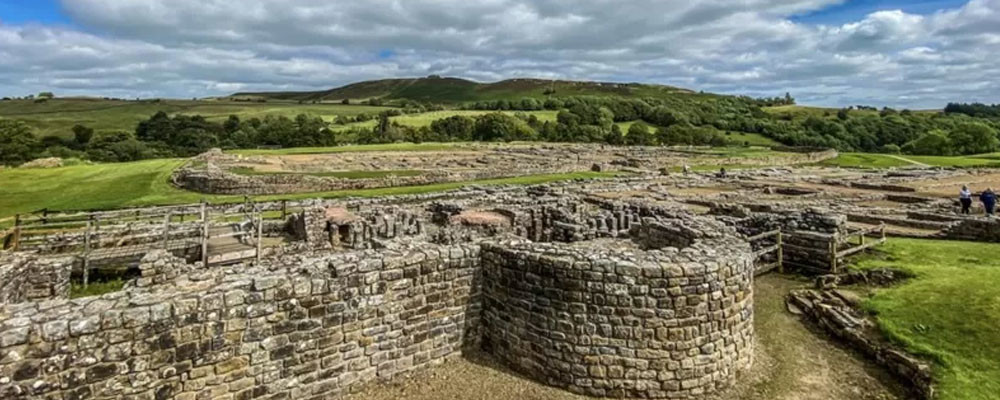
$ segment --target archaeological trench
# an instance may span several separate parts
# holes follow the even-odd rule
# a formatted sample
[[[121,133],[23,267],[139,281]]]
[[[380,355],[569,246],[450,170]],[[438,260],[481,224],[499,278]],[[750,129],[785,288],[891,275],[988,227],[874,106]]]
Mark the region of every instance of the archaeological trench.
[[[183,228],[163,233],[157,221],[138,219],[84,240],[78,232],[48,233],[0,256],[0,399],[328,399],[442,363],[472,349],[485,352],[525,376],[548,385],[593,397],[699,399],[735,386],[754,364],[754,276],[776,270],[821,275],[822,288],[794,293],[789,304],[815,323],[885,366],[923,397],[933,392],[928,365],[872,338],[870,322],[830,290],[838,280],[878,280],[881,275],[843,274],[836,254],[855,245],[840,240],[858,232],[874,243],[881,234],[1000,241],[1000,228],[994,220],[956,216],[951,201],[933,194],[942,181],[993,178],[976,171],[917,170],[874,173],[812,168],[769,168],[720,175],[647,172],[613,179],[585,180],[524,187],[467,187],[449,192],[380,198],[258,203],[257,241],[269,241],[255,257],[206,266],[198,251],[198,220],[176,223]],[[138,272],[120,292],[69,299],[69,287],[81,268],[80,241],[99,249],[126,245],[147,250],[123,256]],[[241,205],[189,205],[180,207],[225,215]],[[157,245],[180,241],[187,231],[195,238],[190,246]]]

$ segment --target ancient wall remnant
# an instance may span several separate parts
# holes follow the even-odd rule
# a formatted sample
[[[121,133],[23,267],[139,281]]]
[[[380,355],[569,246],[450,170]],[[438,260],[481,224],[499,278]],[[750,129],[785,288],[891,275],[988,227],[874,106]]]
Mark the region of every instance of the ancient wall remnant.
[[[723,251],[716,250],[720,242],[695,240],[683,249],[669,247],[648,252],[628,253],[581,249],[566,245],[533,243],[505,246],[483,246],[483,340],[489,351],[515,368],[548,384],[591,396],[676,399],[697,397],[728,386],[751,365],[754,340],[752,292],[753,262],[749,245],[735,241]]]
[[[435,364],[457,354],[478,326],[478,248],[471,246],[433,247],[403,255],[355,254],[285,259],[288,269],[220,270],[214,279],[159,285],[156,290],[134,289],[93,298],[24,303],[0,309],[0,399],[117,399],[122,398],[177,399],[314,399],[335,397],[354,385]]]
[[[37,301],[68,297],[70,286],[70,275],[74,260],[66,257],[40,257],[34,254],[19,254],[15,253],[0,258],[0,304],[11,304],[29,301]]]

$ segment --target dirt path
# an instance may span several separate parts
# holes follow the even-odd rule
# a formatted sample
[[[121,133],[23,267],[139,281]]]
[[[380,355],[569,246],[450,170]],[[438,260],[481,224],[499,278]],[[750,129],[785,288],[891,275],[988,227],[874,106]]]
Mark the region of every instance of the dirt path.
[[[896,155],[887,155],[890,157],[901,161],[906,162],[918,167],[931,167],[930,165],[913,160],[903,157]]]
[[[741,378],[744,383],[730,391],[716,396],[720,400],[874,400],[905,399],[902,388],[884,372],[844,349],[828,341],[821,335],[811,331],[795,317],[785,310],[784,295],[791,289],[805,283],[774,275],[759,278],[756,284],[756,323],[758,338],[758,350],[754,369],[749,375]],[[479,352],[474,352],[404,379],[400,378],[388,384],[372,384],[347,399],[354,400],[480,400],[582,400],[591,398],[576,395],[529,380],[500,365],[491,357]]]

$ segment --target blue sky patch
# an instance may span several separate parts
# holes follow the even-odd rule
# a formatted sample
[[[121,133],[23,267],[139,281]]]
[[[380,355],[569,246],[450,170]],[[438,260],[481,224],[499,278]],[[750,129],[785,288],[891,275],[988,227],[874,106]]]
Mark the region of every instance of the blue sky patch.
[[[929,14],[944,9],[952,9],[961,7],[967,2],[963,0],[848,0],[839,5],[791,18],[795,22],[810,24],[839,25],[860,20],[870,13],[882,10],[894,10],[898,9],[911,14]]]
[[[7,24],[16,24],[39,23],[45,24],[58,23],[62,24],[70,22],[63,12],[58,0],[0,0],[0,22]]]

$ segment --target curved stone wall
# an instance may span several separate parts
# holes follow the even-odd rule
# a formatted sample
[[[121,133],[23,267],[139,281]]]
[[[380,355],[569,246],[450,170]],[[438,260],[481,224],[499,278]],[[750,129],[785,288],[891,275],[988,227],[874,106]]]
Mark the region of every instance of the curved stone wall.
[[[750,368],[754,341],[752,291],[753,265],[748,244],[722,238],[699,241],[684,249],[668,248],[650,251],[594,251],[581,246],[527,243],[513,246],[485,246],[482,252],[483,274],[483,342],[487,349],[516,369],[547,384],[583,394],[603,397],[687,399],[709,394],[734,382],[739,372]]]

